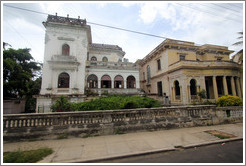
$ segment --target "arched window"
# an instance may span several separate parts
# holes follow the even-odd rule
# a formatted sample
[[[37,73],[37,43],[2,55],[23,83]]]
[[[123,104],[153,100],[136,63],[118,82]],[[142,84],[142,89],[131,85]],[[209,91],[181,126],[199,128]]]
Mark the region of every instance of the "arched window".
[[[69,80],[70,78],[68,74],[64,72],[62,73],[58,76],[58,88],[69,88]]]
[[[177,80],[174,82],[175,90],[175,95],[176,99],[180,99],[180,89],[179,82]]]
[[[104,88],[111,88],[111,77],[108,75],[103,75],[101,79],[101,87]]]
[[[97,59],[94,55],[92,58],[91,56],[91,61],[97,61]]]
[[[190,92],[191,96],[196,95],[197,95],[196,86],[196,80],[192,79],[190,81]]]
[[[150,66],[148,64],[147,69],[147,82],[149,85],[151,76],[150,73]]]
[[[124,80],[122,76],[121,75],[117,75],[116,77],[115,75],[114,82],[114,88],[124,88]]]
[[[97,88],[98,86],[98,79],[96,75],[92,74],[88,76],[87,79],[88,88]]]
[[[127,79],[127,88],[136,88],[135,77],[133,76],[128,76]]]
[[[70,52],[70,48],[68,44],[64,44],[62,47],[62,55],[69,56]]]
[[[108,62],[108,58],[107,57],[103,57],[102,61],[104,62]]]

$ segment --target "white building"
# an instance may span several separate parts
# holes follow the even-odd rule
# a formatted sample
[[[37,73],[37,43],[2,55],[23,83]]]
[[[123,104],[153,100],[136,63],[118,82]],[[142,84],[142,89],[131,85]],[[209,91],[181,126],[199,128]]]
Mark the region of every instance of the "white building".
[[[46,29],[45,40],[45,47],[43,69],[42,84],[40,94],[37,98],[37,112],[46,112],[50,111],[49,106],[52,105],[59,96],[67,96],[71,102],[82,102],[90,95],[99,95],[107,93],[110,94],[140,94],[139,75],[139,66],[135,63],[130,63],[125,59],[123,59],[125,52],[118,45],[109,45],[92,43],[91,31],[90,26],[86,24],[86,20],[64,17],[49,15],[46,22],[42,22]]]

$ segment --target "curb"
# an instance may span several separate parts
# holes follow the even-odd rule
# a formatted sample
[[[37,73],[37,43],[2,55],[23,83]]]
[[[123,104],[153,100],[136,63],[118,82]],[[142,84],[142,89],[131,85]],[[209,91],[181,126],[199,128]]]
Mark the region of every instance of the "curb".
[[[178,151],[180,148],[176,147],[178,148],[162,149],[156,150],[143,152],[137,153],[128,154],[124,155],[116,156],[105,158],[92,159],[88,160],[80,161],[75,161],[71,163],[88,163],[101,162],[109,160],[117,159],[121,159],[129,157],[133,157],[137,156],[153,154],[158,153],[174,151]],[[182,150],[183,149],[188,149],[198,147],[206,146],[210,145],[223,143],[227,142],[231,142],[243,140],[243,138],[235,138],[233,139],[221,140],[210,142],[203,143],[194,145],[189,145],[181,147]]]

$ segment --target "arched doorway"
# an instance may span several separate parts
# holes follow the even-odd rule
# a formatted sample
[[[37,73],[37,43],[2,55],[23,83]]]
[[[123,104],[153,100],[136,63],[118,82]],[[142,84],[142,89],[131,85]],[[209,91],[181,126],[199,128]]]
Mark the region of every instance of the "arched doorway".
[[[103,75],[101,79],[101,87],[104,88],[111,88],[111,77],[108,75]]]
[[[136,88],[135,79],[135,77],[133,76],[128,76],[127,79],[127,88]]]
[[[88,88],[98,88],[98,79],[96,75],[92,74],[88,76],[87,79]]]
[[[116,77],[115,75],[114,82],[114,88],[124,88],[124,80],[122,76],[121,75],[117,75]]]
[[[175,98],[176,100],[180,100],[180,88],[179,83],[176,79],[176,81],[174,81],[175,91]]]
[[[58,76],[58,88],[69,88],[69,82],[70,78],[69,74],[68,74],[64,72],[62,73]]]
[[[196,84],[196,80],[195,79],[191,79],[190,82],[190,91],[191,99],[196,99],[197,97],[197,93]]]

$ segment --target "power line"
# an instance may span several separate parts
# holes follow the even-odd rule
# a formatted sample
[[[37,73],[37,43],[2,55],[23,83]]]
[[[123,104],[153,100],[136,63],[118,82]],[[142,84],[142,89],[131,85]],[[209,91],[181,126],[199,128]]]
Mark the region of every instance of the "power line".
[[[137,31],[121,28],[112,26],[96,23],[95,23],[87,21],[88,25],[89,24],[105,27],[115,29],[129,32],[143,35],[154,37],[165,39],[168,37],[166,37],[160,36],[147,33]],[[48,13],[39,12],[31,10],[18,7],[11,6],[7,5],[4,5],[4,6],[17,9],[26,11],[33,12],[38,14],[42,14],[49,15]]]
[[[219,10],[215,8],[204,4],[198,4],[209,8],[216,10]],[[236,13],[235,12],[232,14],[236,14],[237,16],[241,16],[238,12]]]
[[[18,7],[6,5],[4,3],[3,7],[4,6],[17,9],[26,11],[33,12],[39,14],[48,15],[48,13],[45,13],[32,10],[28,9],[26,9]]]
[[[189,6],[182,5],[182,4],[177,3],[175,4],[179,5],[183,7],[186,7],[197,11],[207,13],[214,16],[221,17],[221,16],[216,15],[212,13],[205,11],[198,10],[197,8],[193,8]],[[227,17],[227,19],[240,23],[242,23],[238,20],[237,20],[230,18]]]
[[[234,10],[230,8],[216,4],[215,2],[213,5],[218,6],[222,8],[230,10],[236,12],[238,12],[238,10]]]

